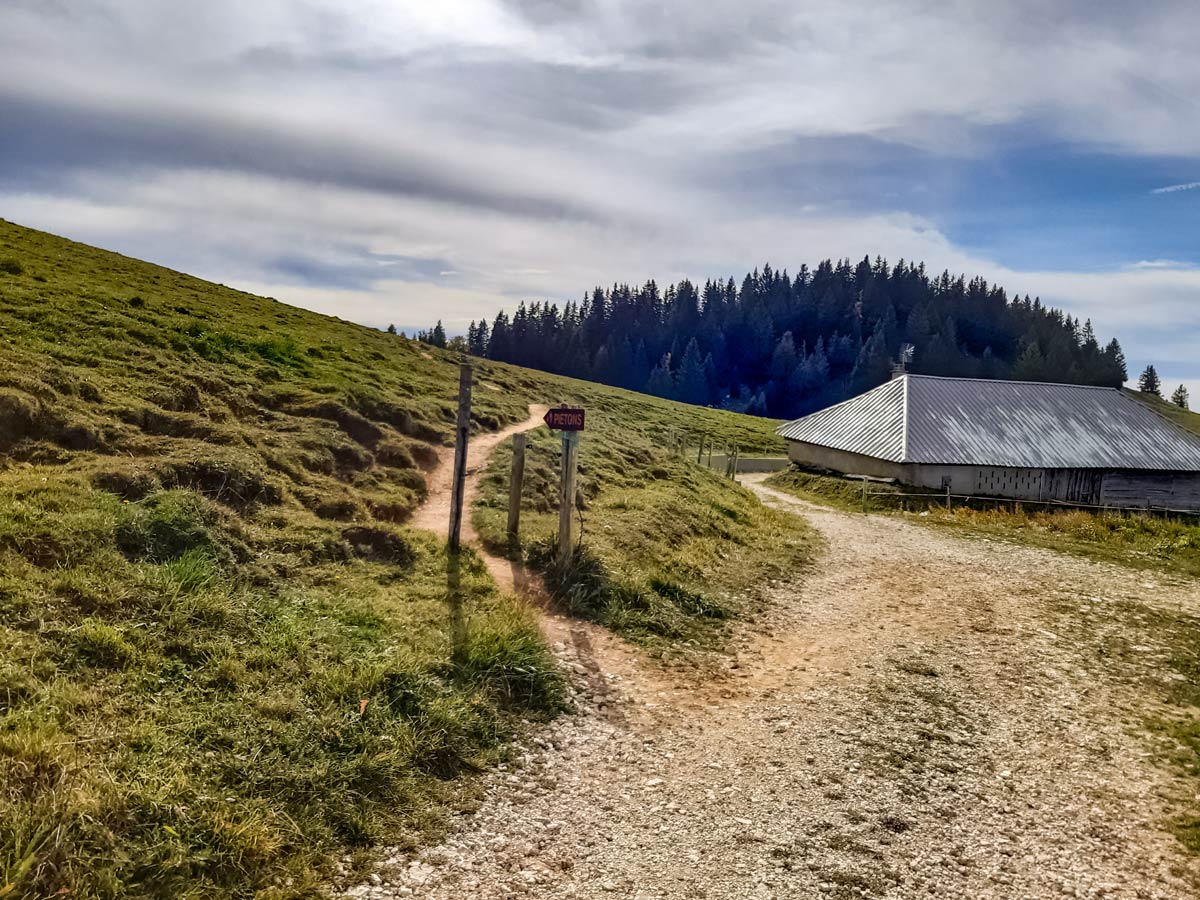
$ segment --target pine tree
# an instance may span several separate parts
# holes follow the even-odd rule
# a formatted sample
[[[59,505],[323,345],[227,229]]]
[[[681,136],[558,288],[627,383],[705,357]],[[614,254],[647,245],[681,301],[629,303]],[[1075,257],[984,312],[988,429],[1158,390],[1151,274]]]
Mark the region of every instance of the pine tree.
[[[1171,402],[1182,409],[1189,410],[1189,393],[1185,385],[1181,384],[1175,390],[1171,397]]]
[[[1119,343],[1115,338],[1110,341],[1103,352],[1105,372],[1101,384],[1114,387],[1122,387],[1128,379],[1128,375],[1125,358]]]
[[[393,335],[397,335],[397,330],[395,324],[389,324],[386,330],[388,334]]]
[[[1036,341],[1027,344],[1015,363],[1012,373],[1012,379],[1026,381],[1042,381],[1046,380],[1045,360]]]
[[[447,342],[445,329],[441,320],[438,320],[430,336],[428,342],[437,347],[445,348]]]
[[[688,344],[680,363],[676,378],[675,389],[677,399],[690,404],[703,405],[708,402],[708,386],[704,368],[697,341],[694,337]]]
[[[1154,366],[1148,364],[1139,378],[1138,386],[1138,390],[1143,393],[1150,394],[1161,398],[1161,382]]]
[[[663,356],[658,365],[652,370],[645,387],[645,393],[666,398],[674,397],[675,389],[675,384],[673,375],[670,369],[670,353]]]

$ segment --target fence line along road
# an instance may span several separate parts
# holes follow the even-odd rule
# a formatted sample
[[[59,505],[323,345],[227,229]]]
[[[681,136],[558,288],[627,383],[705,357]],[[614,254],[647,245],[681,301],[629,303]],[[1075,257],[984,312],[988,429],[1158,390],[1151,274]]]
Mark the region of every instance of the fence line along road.
[[[1061,509],[1074,509],[1098,511],[1104,513],[1173,515],[1200,518],[1200,511],[1154,506],[1116,506],[1056,500],[1040,500],[1009,498],[939,492],[864,491],[864,497],[884,497],[897,501],[912,499],[926,499],[944,501],[961,501],[1001,506],[1010,504],[1017,508],[1027,505],[1035,505]]]

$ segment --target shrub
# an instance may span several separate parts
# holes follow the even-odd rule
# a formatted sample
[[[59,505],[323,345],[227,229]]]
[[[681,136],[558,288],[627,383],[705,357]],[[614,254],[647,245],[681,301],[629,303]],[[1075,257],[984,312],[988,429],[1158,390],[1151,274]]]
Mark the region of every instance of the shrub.
[[[0,272],[15,276],[24,274],[25,270],[23,265],[17,260],[12,258],[0,259]]]

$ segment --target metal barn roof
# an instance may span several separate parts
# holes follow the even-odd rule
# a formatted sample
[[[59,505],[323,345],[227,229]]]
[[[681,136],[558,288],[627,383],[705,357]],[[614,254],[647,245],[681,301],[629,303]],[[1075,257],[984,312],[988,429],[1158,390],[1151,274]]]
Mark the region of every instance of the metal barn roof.
[[[861,395],[781,426],[778,431],[783,437],[900,463],[1050,468],[1086,468],[1200,471],[1200,438],[1164,418],[1146,404],[1120,389],[1060,384],[903,375]]]

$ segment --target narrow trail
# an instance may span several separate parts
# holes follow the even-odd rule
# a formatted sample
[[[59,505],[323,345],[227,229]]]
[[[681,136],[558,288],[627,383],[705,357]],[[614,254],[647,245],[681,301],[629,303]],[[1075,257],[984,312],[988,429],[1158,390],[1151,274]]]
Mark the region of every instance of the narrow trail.
[[[1200,612],[1198,584],[1048,551],[935,530],[894,518],[839,512],[799,501],[748,476],[742,481],[767,503],[803,515],[823,536],[828,548],[814,568],[776,586],[764,616],[769,629],[740,637],[733,666],[722,681],[686,701],[617,654],[618,676],[604,652],[591,658],[608,693],[582,690],[580,713],[548,726],[515,764],[491,775],[480,810],[464,817],[447,840],[412,857],[396,852],[373,882],[350,889],[350,896],[389,898],[779,898],[1146,898],[1176,900],[1200,896],[1200,867],[1163,827],[1179,803],[1193,801],[1157,762],[1143,723],[1153,703],[1148,685],[1168,679],[1167,649],[1131,627],[1123,611],[1135,604]]]
[[[480,542],[469,513],[478,497],[480,481],[494,449],[513,435],[544,427],[543,418],[549,407],[542,404],[530,404],[528,418],[498,431],[471,436],[468,447],[461,540],[478,554],[501,589],[517,594],[539,610],[542,630],[566,666],[581,679],[598,704],[602,714],[617,720],[624,719],[635,702],[630,698],[637,694],[651,710],[666,697],[686,695],[688,687],[665,680],[660,671],[639,655],[637,651],[605,629],[555,612],[540,578],[521,563],[489,552]],[[408,522],[413,527],[429,530],[445,538],[448,534],[453,475],[454,447],[440,448],[437,465],[427,479],[427,497]],[[620,691],[621,702],[617,704],[615,692],[623,681],[628,687]]]

